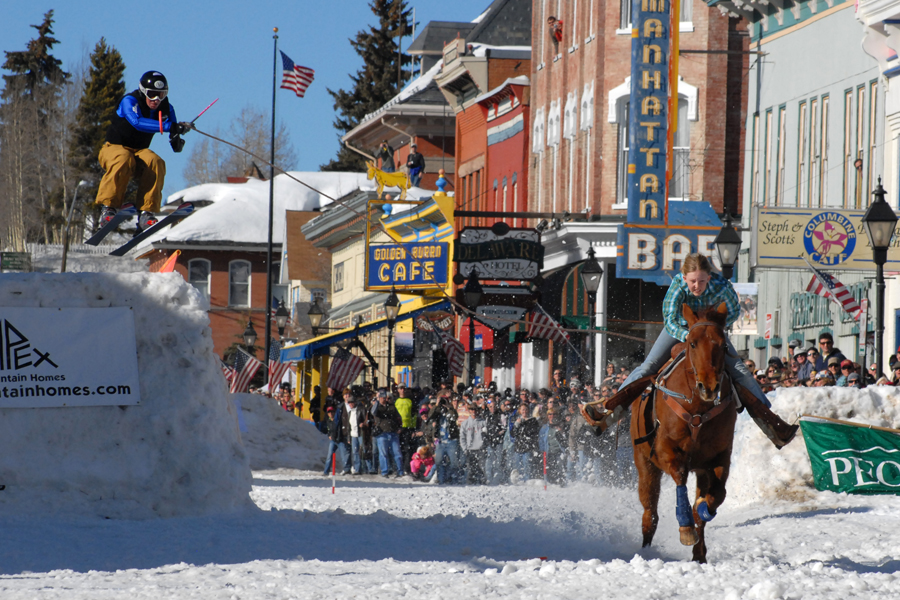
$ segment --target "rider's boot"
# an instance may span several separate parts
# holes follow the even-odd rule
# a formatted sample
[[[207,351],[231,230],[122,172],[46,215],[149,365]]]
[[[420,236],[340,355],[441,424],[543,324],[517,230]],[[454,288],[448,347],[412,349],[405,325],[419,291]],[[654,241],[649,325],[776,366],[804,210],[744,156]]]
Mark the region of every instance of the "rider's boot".
[[[793,440],[799,428],[798,424],[790,425],[784,421],[748,390],[735,382],[734,386],[740,396],[740,400],[755,423],[779,450]]]
[[[624,414],[630,406],[652,382],[654,376],[645,376],[627,385],[601,404],[588,403],[581,405],[581,412],[587,423],[596,429],[596,434],[600,434],[623,418]]]

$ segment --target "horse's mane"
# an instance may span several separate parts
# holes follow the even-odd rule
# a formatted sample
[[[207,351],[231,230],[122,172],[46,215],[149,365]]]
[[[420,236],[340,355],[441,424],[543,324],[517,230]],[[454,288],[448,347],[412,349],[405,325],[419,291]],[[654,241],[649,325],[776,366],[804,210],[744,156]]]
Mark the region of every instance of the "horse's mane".
[[[708,306],[701,309],[698,314],[698,321],[709,321],[721,326],[724,329],[726,325],[727,313],[720,313],[717,309],[719,304]]]

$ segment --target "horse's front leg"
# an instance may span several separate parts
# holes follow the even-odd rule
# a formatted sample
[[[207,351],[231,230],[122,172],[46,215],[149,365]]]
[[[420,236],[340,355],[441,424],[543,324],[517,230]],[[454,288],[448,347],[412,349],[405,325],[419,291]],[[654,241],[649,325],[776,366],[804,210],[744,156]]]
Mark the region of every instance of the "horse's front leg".
[[[705,529],[706,523],[715,517],[718,509],[724,501],[726,494],[725,484],[728,477],[730,465],[730,456],[724,456],[724,464],[717,467],[705,470],[697,473],[697,493],[694,508],[694,516],[698,524],[697,528],[699,540],[693,549],[693,560],[702,563],[706,563],[707,547],[705,540]]]
[[[676,516],[679,527],[680,540],[683,545],[692,546],[698,543],[699,537],[695,528],[695,524],[692,506],[689,500],[686,485],[688,477],[688,471],[687,466],[680,461],[671,461],[667,471],[673,479],[676,485]]]

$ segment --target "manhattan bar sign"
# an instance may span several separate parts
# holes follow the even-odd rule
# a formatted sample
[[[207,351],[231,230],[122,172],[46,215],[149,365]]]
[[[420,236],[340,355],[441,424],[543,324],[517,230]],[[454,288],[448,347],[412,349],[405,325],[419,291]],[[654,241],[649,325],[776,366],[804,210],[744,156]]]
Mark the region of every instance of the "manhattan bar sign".
[[[515,229],[507,228],[499,230],[495,228],[464,228],[454,246],[454,261],[458,263],[458,273],[467,278],[472,271],[476,270],[480,279],[501,280],[531,280],[538,276],[543,265],[544,249],[540,240],[540,233],[533,229]]]

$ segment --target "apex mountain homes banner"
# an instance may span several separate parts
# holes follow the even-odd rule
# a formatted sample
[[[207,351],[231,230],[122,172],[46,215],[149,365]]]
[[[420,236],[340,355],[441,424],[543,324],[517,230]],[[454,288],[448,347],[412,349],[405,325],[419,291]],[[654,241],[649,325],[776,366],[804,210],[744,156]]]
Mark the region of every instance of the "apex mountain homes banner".
[[[874,270],[873,255],[862,219],[866,211],[858,210],[767,207],[755,206],[756,231],[752,238],[751,256],[755,266],[790,268],[807,268],[804,257],[814,265],[825,269],[856,270]],[[900,236],[895,235],[892,246],[889,250],[886,271],[900,270]]]
[[[0,408],[33,408],[112,405],[133,405],[141,403],[133,313],[130,308],[20,308],[0,307]]]

